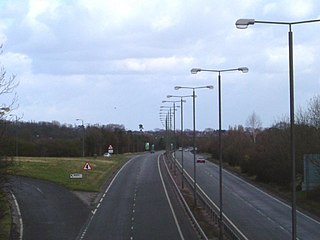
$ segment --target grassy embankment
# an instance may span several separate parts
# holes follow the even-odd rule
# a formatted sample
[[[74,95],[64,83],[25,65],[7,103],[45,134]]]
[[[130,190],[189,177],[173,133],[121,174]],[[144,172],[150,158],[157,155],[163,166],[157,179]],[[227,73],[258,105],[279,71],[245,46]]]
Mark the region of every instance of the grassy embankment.
[[[30,177],[38,179],[46,180],[57,183],[66,187],[71,190],[90,191],[94,191],[98,192],[105,181],[111,176],[113,172],[117,170],[131,155],[115,155],[109,158],[73,158],[31,157],[21,157],[17,158],[9,169],[10,174]],[[82,179],[70,179],[70,173],[82,173],[83,177]],[[83,167],[88,160],[92,169],[92,170],[83,171]]]

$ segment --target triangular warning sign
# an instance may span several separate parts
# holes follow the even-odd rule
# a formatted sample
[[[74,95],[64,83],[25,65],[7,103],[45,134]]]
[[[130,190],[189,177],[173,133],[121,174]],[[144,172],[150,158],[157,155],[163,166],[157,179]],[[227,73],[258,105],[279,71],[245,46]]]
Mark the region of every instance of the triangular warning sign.
[[[88,170],[92,170],[92,168],[89,162],[86,162],[83,168],[83,170],[87,171]]]

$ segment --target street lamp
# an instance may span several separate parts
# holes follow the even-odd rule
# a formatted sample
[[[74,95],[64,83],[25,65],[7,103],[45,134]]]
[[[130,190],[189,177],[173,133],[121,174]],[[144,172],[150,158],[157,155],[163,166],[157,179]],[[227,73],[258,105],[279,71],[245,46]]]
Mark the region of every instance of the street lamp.
[[[320,19],[301,21],[290,22],[268,21],[258,21],[254,19],[238,19],[235,24],[237,28],[242,29],[246,29],[250,25],[257,23],[267,24],[286,25],[289,27],[288,36],[289,58],[289,79],[290,91],[289,89],[290,95],[290,149],[292,161],[292,220],[292,239],[296,239],[296,181],[296,171],[295,148],[295,130],[294,126],[295,122],[294,117],[294,88],[293,51],[293,32],[291,31],[292,25],[296,25],[300,24],[309,23],[320,22]]]
[[[85,132],[84,123],[83,119],[81,119],[77,118],[76,121],[81,121],[82,123],[83,132],[82,135],[82,157],[84,158],[85,153],[84,148],[84,138]]]
[[[166,152],[168,155],[169,147],[169,137],[172,125],[171,127],[171,118],[172,116],[171,111],[171,107],[167,106],[160,106],[160,113],[164,111],[167,112],[166,115],[166,120],[165,118],[166,122],[165,126],[166,128]],[[172,162],[170,165],[170,168],[172,168]]]
[[[250,70],[246,67],[238,67],[240,68],[221,69],[217,70],[213,69],[207,69],[195,68],[191,69],[191,74],[196,74],[201,71],[212,72],[218,73],[218,83],[219,113],[219,190],[220,194],[219,203],[219,227],[220,233],[219,235],[221,240],[223,237],[223,205],[222,188],[223,190],[222,183],[222,114],[221,107],[222,109],[221,98],[221,72],[241,71],[242,73],[246,73]]]
[[[194,97],[191,95],[180,96],[176,95],[168,95],[167,98],[180,98],[181,112],[181,145],[180,145],[182,150],[181,153],[181,165],[182,169],[181,174],[181,187],[183,190],[184,186],[184,159],[183,142],[183,103],[187,101],[182,99],[189,97]]]
[[[195,93],[195,89],[213,89],[213,86],[211,85],[207,85],[209,86],[192,87],[188,87],[176,86],[174,88],[175,90],[184,89],[192,89],[193,107],[193,152],[194,170],[194,207],[198,206],[197,205],[196,198],[196,191],[197,187],[196,178],[196,155],[195,138],[195,100],[196,96]]]
[[[174,128],[173,126],[174,130],[174,158],[176,155],[176,130],[175,121],[176,123],[175,118],[175,113],[177,109],[178,108],[181,106],[176,106],[175,103],[177,102],[181,102],[179,101],[169,101],[165,100],[161,102],[164,103],[172,103],[173,105],[173,124]],[[174,160],[174,175],[176,175],[176,164]]]

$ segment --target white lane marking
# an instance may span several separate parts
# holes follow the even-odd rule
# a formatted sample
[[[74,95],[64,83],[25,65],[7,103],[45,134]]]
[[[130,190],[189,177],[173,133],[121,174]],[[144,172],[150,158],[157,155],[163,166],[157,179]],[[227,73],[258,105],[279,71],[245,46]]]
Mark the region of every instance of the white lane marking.
[[[43,194],[42,190],[38,187],[36,187],[36,190],[42,194]]]
[[[129,161],[124,164],[116,174],[112,180],[104,193],[104,197],[105,196],[111,187],[113,183],[119,174],[125,167],[126,166],[134,159],[135,159],[140,156],[136,156],[132,158]],[[96,210],[92,211],[92,215],[81,235],[80,238],[80,240],[83,239],[90,225],[90,224],[92,221],[95,214],[98,209],[99,208],[95,208],[95,209]]]
[[[269,217],[248,201],[244,201],[245,204],[252,208],[256,211],[261,215],[266,218],[271,222],[276,225],[285,232],[288,233],[290,233],[290,231],[286,229],[277,222]],[[268,196],[280,203],[290,208],[288,205],[275,198],[258,188],[251,184],[240,178],[228,171],[224,169],[223,170],[224,172],[238,179],[244,183],[247,184],[262,193],[263,193]],[[239,230],[240,234],[243,235],[243,234],[223,212],[223,215],[235,228]],[[231,193],[240,199],[244,199],[241,196],[232,191],[230,191]],[[209,198],[204,192],[198,184],[197,185],[199,189],[199,190],[203,192],[205,196],[207,196],[209,200],[213,203]],[[189,177],[192,181],[194,181],[188,173],[187,173],[185,169],[184,171]],[[219,166],[211,162],[211,165],[217,168]],[[176,158],[175,160],[181,168],[182,167],[178,160]],[[301,213],[301,214],[312,220],[317,221],[313,219]],[[216,177],[214,175],[209,175],[214,178]],[[219,211],[219,209],[215,204],[214,205]],[[223,186],[227,188],[229,187],[225,186]],[[297,239],[298,240],[299,240],[298,236]],[[297,211],[298,212],[300,213],[301,212]]]
[[[224,169],[223,170],[224,172],[234,177],[244,183],[250,186],[260,192],[274,200],[279,203],[291,209],[291,206],[274,197],[266,192],[265,192],[257,187],[248,182],[247,182],[239,177]],[[320,222],[305,214],[297,210],[298,213],[310,220],[318,224],[320,224]],[[216,168],[218,166],[212,163]]]
[[[184,240],[184,236],[183,235],[179,224],[177,220],[177,218],[174,211],[169,197],[167,191],[162,175],[160,168],[160,164],[159,161],[160,155],[158,155],[158,169],[161,180],[165,193],[166,197],[172,213],[175,223],[181,239]]]
[[[11,191],[11,193],[12,197],[16,206],[17,212],[18,212],[18,216],[19,220],[20,228],[19,240],[22,240],[23,238],[23,222],[21,213],[19,205],[15,196]]]

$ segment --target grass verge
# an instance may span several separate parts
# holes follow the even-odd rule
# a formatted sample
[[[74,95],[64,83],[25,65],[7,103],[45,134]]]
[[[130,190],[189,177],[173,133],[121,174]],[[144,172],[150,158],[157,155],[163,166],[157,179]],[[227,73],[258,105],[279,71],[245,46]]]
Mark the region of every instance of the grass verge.
[[[0,230],[0,240],[5,240],[9,239],[11,227],[11,214],[9,204],[6,197],[5,193],[0,189]]]
[[[19,157],[14,159],[12,166],[10,166],[8,170],[9,174],[30,177],[38,179],[46,180],[57,183],[66,187],[71,190],[84,191],[89,191],[98,192],[103,184],[112,174],[115,171],[126,162],[131,155],[115,155],[109,158],[70,158],[36,157]],[[70,173],[82,173],[83,177],[82,179],[70,179]],[[90,162],[91,170],[83,171],[86,162]]]

